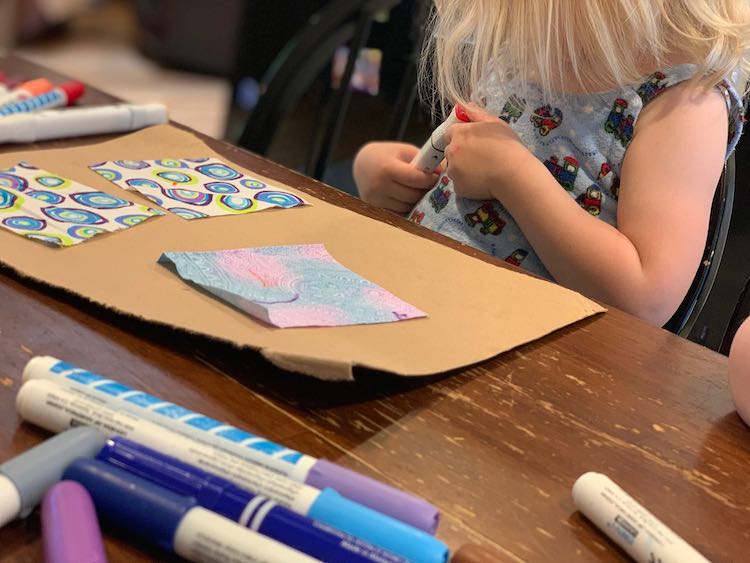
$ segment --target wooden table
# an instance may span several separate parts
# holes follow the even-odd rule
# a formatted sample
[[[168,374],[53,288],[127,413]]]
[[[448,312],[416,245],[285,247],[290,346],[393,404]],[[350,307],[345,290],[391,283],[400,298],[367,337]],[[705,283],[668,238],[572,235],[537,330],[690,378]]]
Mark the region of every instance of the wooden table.
[[[62,293],[15,277],[11,271],[1,270],[0,285],[0,460],[4,460],[45,439],[45,432],[18,421],[13,404],[24,365],[33,355],[54,355],[318,457],[324,457],[421,495],[437,505],[443,514],[438,534],[454,550],[468,541],[495,548],[509,561],[615,561],[626,556],[575,510],[570,493],[574,479],[589,469],[606,473],[712,561],[746,561],[750,552],[750,432],[734,411],[726,380],[727,358],[615,310],[586,321],[474,367],[432,379],[407,380],[361,371],[355,384],[332,384],[278,370],[253,353],[238,354],[216,343],[116,316]],[[209,140],[209,144],[230,160],[336,204],[437,240],[490,263],[504,264],[277,165],[225,143]],[[37,515],[0,529],[0,561],[36,561],[41,559],[40,528]],[[111,561],[165,560],[164,554],[108,531],[105,545]],[[0,59],[0,69],[29,76],[61,77],[16,58]],[[98,138],[30,145],[28,150],[95,142]],[[90,92],[81,103],[101,103],[114,99],[100,92]]]

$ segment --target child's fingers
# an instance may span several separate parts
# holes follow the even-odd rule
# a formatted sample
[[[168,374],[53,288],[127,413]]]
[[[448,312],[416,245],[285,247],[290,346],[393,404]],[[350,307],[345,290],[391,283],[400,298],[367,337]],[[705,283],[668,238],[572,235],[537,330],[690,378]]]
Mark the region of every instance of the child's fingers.
[[[496,122],[501,120],[498,117],[489,113],[482,108],[474,104],[466,104],[468,105],[462,106],[465,112],[468,116],[472,122]]]
[[[391,163],[388,176],[398,183],[415,189],[424,190],[431,188],[434,184],[436,179],[433,173],[429,172],[425,172],[406,162],[396,162]]]
[[[395,156],[400,160],[407,163],[411,162],[414,158],[419,152],[420,148],[413,145],[402,143],[398,144],[398,151]]]
[[[411,204],[403,202],[393,198],[387,198],[384,207],[398,213],[403,214],[407,214],[413,209],[414,205],[413,203]]]
[[[469,123],[456,123],[447,128],[443,136],[443,141],[446,147],[450,145],[459,128],[467,127],[472,125]]]
[[[398,201],[412,206],[423,197],[427,190],[425,189],[417,189],[397,183],[393,183],[387,191],[388,197]]]

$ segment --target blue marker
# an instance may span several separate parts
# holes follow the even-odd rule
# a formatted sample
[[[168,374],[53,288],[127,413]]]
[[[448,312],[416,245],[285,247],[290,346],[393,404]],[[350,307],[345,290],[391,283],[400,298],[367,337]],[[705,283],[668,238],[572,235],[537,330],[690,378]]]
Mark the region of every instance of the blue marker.
[[[103,520],[191,561],[207,563],[222,563],[228,561],[255,563],[313,563],[317,560],[198,506],[194,498],[178,495],[130,473],[98,460],[82,458],[73,462],[64,472],[63,479],[77,482],[84,486],[92,498],[98,514]]]
[[[199,505],[302,552],[322,560],[359,563],[406,563],[405,559],[335,529],[293,512],[260,495],[256,495],[237,486],[227,480],[124,438],[116,437],[107,441],[97,458],[161,486],[177,494],[195,498]]]

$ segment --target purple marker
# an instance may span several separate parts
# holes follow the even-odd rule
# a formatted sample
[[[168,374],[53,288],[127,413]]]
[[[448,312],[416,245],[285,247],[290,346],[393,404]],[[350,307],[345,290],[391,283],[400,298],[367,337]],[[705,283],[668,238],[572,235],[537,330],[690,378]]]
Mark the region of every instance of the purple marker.
[[[435,506],[416,496],[336,464],[301,453],[175,404],[49,356],[31,358],[24,370],[23,380],[46,379],[75,390],[112,409],[126,411],[202,443],[218,448],[244,460],[271,470],[299,483],[304,483],[318,489],[332,488],[344,497],[434,535],[438,524],[439,512]]]
[[[107,560],[102,542],[101,533],[92,499],[83,486],[73,481],[61,481],[46,492],[42,505],[41,518],[43,531],[45,563],[106,563]]]

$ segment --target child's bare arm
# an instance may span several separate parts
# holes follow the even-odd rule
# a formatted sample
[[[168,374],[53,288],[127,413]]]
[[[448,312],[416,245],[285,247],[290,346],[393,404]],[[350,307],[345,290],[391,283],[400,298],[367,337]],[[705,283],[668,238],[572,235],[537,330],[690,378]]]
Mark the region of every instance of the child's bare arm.
[[[626,154],[621,173],[621,194],[618,207],[618,228],[638,249],[644,272],[648,277],[652,310],[658,310],[660,295],[666,301],[662,308],[668,314],[658,322],[667,321],[681,301],[693,279],[705,247],[712,200],[723,166],[727,144],[728,122],[726,102],[722,93],[717,90],[701,94],[689,91],[684,84],[667,91],[643,110],[638,122],[636,135]]]
[[[727,112],[723,95],[716,90],[706,93],[690,92],[684,84],[666,91],[644,108],[638,120],[634,137],[627,151],[622,169],[617,229],[592,216],[580,207],[559,185],[538,159],[516,146],[506,152],[513,161],[509,176],[493,176],[479,170],[480,163],[464,159],[475,145],[470,140],[472,124],[454,127],[465,147],[461,154],[446,149],[449,168],[457,193],[469,195],[489,190],[511,213],[549,271],[560,283],[634,314],[655,325],[662,325],[675,311],[690,285],[704,248],[712,198],[723,165],[727,134]],[[483,177],[488,186],[484,189],[472,183],[472,177]],[[506,131],[499,136],[499,143],[509,146]],[[487,144],[486,137],[475,142]]]

